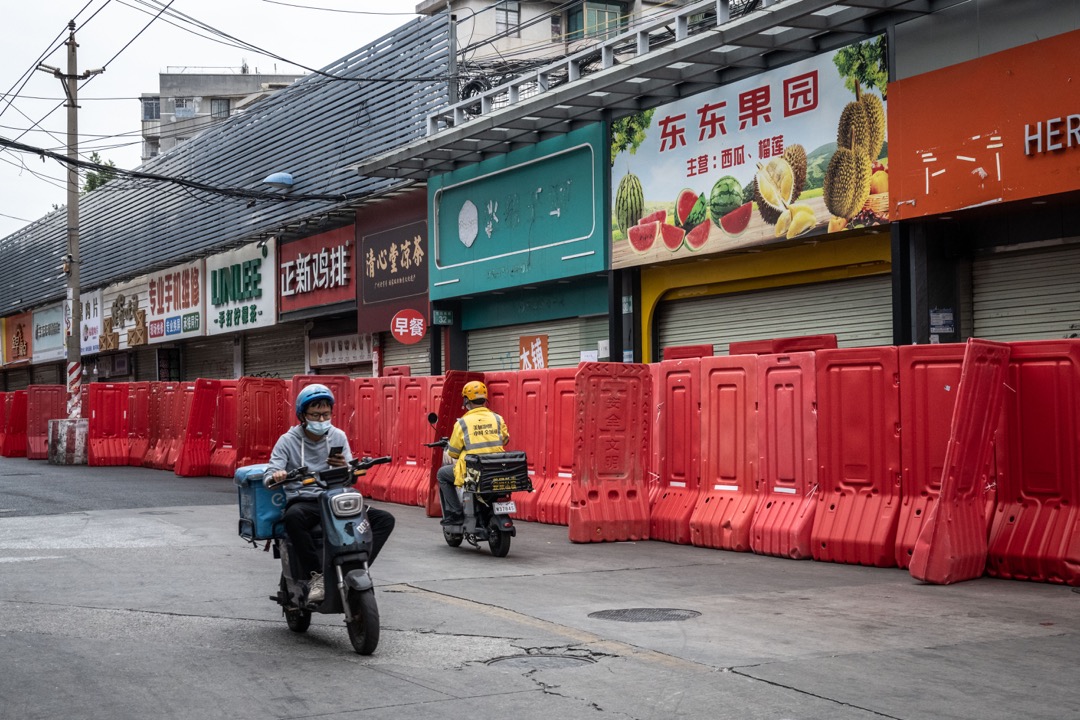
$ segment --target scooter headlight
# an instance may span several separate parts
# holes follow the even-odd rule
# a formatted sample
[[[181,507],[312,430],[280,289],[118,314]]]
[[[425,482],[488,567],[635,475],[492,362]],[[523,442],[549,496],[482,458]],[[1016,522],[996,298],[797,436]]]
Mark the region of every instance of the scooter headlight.
[[[331,505],[334,516],[343,518],[356,516],[361,513],[363,508],[363,499],[361,494],[357,493],[343,493],[334,496],[331,500]]]

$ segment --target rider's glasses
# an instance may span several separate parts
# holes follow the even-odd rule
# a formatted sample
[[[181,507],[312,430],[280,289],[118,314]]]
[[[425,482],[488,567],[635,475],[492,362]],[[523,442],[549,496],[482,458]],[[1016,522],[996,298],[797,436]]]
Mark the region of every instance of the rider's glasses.
[[[317,413],[313,413],[311,412],[305,413],[305,417],[309,420],[314,421],[329,421],[332,417],[332,412],[328,411],[327,412]]]

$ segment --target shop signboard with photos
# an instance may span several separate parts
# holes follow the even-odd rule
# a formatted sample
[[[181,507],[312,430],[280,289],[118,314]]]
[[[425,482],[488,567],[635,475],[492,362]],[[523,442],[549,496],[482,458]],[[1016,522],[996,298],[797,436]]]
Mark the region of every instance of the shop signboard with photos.
[[[155,343],[176,340],[203,335],[203,260],[199,260],[150,274],[147,279],[146,321],[149,343]]]
[[[276,321],[276,241],[271,239],[264,243],[253,243],[235,250],[211,256],[206,259],[205,307],[207,316],[206,335],[213,335],[272,326]]]
[[[313,368],[354,365],[372,362],[373,342],[373,335],[366,333],[349,334],[315,338],[309,338],[308,343],[309,365]]]
[[[796,242],[888,222],[888,154],[885,104],[888,76],[883,36],[766,72],[612,122],[612,268],[652,264],[789,241]]]
[[[33,311],[33,363],[40,363],[66,359],[65,337],[65,316],[63,303],[56,303]]]

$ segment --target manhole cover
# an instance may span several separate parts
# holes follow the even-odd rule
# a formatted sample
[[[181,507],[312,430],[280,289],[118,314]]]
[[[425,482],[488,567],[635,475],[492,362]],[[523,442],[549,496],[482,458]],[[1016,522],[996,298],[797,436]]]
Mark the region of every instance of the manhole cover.
[[[616,609],[600,611],[588,614],[589,618],[627,622],[657,622],[682,621],[698,617],[702,613],[692,610],[665,608],[631,608],[627,609]]]
[[[576,656],[554,655],[519,655],[496,658],[486,662],[490,665],[498,664],[531,669],[552,669],[572,667],[584,664],[591,664],[596,662],[590,658]]]

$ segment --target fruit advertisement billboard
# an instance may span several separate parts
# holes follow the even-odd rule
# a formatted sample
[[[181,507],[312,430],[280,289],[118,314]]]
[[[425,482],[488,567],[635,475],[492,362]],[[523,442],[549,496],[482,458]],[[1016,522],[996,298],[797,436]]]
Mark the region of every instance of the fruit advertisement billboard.
[[[888,74],[884,36],[830,52],[614,121],[611,133],[612,268],[679,260],[774,243],[820,239],[820,235],[888,223],[889,218],[886,98]]]

